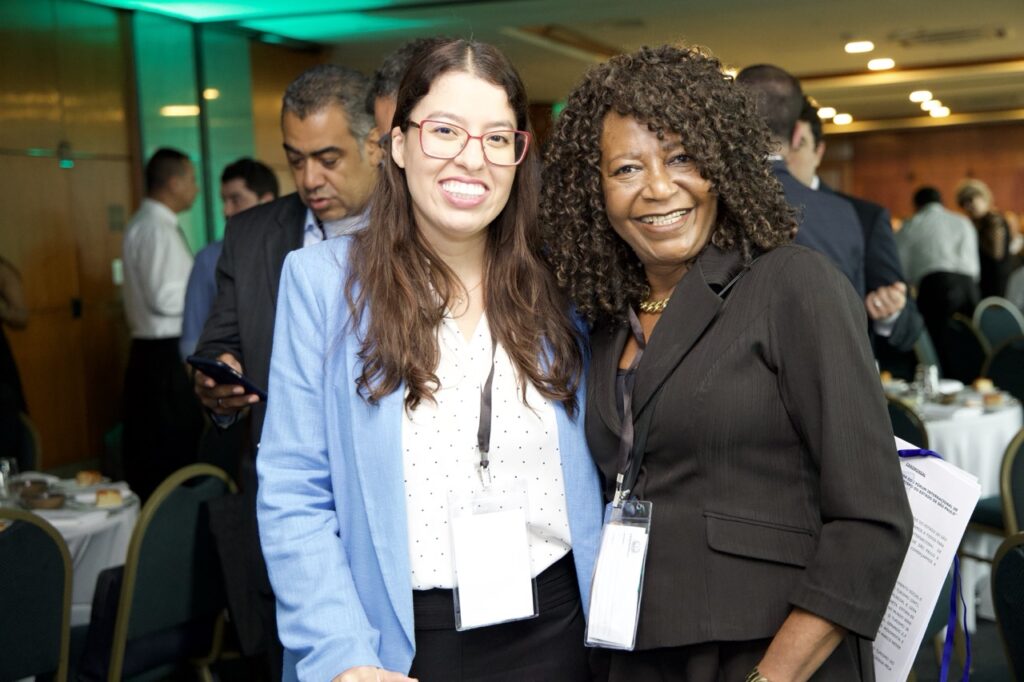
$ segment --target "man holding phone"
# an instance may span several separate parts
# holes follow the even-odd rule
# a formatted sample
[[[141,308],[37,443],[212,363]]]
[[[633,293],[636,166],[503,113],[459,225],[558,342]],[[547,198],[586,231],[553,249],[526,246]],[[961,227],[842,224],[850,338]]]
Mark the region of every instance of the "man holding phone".
[[[217,297],[196,348],[196,355],[221,362],[244,377],[251,387],[267,390],[278,285],[285,257],[293,250],[359,229],[366,224],[366,208],[376,179],[381,150],[369,134],[374,122],[364,108],[369,82],[361,73],[334,65],[320,65],[305,71],[288,86],[283,99],[281,120],[284,148],[298,192],[250,209],[230,219],[226,228],[223,250],[217,266]],[[211,509],[211,525],[218,540],[232,614],[244,654],[267,653],[271,679],[281,678],[281,649],[277,639],[273,597],[260,551],[255,515],[256,477],[255,458],[265,413],[265,401],[222,368],[194,371],[194,390],[219,426],[226,427],[249,411],[251,446],[241,459],[240,483],[245,496]]]

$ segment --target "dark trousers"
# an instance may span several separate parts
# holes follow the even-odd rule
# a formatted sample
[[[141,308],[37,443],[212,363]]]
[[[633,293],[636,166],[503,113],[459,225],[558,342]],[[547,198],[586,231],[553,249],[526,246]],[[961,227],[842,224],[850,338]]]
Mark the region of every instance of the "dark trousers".
[[[946,338],[946,322],[957,312],[971,319],[975,307],[979,300],[978,286],[969,276],[957,273],[943,272],[933,272],[922,278],[918,287],[917,304],[937,352],[943,368],[950,366],[952,360],[950,345]]]
[[[538,576],[539,617],[460,632],[455,630],[452,591],[439,589],[414,592],[415,635],[417,651],[409,676],[424,682],[584,682],[591,680],[587,651],[584,645],[585,627],[574,564],[571,553]]]
[[[127,365],[124,390],[123,462],[125,478],[133,489],[144,501],[166,477],[181,467],[196,462],[198,441],[203,425],[201,412],[178,353],[178,338],[155,339],[133,339]]]

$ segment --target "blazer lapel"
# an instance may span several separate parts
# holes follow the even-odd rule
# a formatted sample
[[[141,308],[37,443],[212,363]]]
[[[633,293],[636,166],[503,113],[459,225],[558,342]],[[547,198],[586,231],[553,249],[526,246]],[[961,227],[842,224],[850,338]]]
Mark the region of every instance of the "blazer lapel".
[[[268,284],[272,305],[272,309],[276,309],[279,284],[284,261],[288,253],[302,247],[306,208],[297,195],[293,194],[276,217],[276,228],[271,230],[264,242],[264,256],[267,264],[264,270],[268,276]]]
[[[724,252],[713,245],[708,245],[688,272],[678,284],[670,302],[650,339],[638,369],[634,392],[633,415],[639,415],[659,388],[697,342],[717,316],[724,302],[718,292],[743,271],[742,257],[735,251]]]
[[[589,375],[592,386],[588,391],[589,407],[596,409],[602,420],[612,433],[619,435],[622,427],[618,412],[616,382],[619,360],[626,343],[629,333],[628,327],[621,324],[615,327],[601,324],[593,330],[590,337],[592,370]]]

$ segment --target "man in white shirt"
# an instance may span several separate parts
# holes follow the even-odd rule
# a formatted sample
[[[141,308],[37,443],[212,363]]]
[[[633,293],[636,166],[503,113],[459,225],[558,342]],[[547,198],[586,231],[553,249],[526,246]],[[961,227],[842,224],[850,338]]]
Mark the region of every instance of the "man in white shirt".
[[[124,280],[123,291],[125,310],[132,336],[132,343],[125,380],[124,401],[123,461],[126,480],[144,500],[165,477],[177,469],[195,460],[196,445],[202,421],[176,350],[181,332],[186,284],[194,260],[178,222],[177,215],[191,207],[198,193],[193,165],[186,155],[174,149],[162,148],[153,154],[145,168],[146,198],[126,227],[123,246]]]

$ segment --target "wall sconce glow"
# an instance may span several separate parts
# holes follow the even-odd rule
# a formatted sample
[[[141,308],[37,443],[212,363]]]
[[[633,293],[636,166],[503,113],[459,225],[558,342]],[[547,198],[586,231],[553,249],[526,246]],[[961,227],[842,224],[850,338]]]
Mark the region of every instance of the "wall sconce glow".
[[[890,58],[877,58],[869,61],[867,65],[869,70],[876,71],[886,70],[894,68],[895,64],[894,60]]]
[[[845,44],[844,48],[845,52],[850,54],[865,53],[873,51],[875,47],[874,43],[871,41],[863,40],[861,41],[852,41]]]
[[[738,74],[738,69],[735,67],[727,67],[723,69],[723,73],[731,78],[735,79]]]
[[[185,117],[198,116],[201,108],[197,105],[167,105],[160,108],[159,115],[166,117]]]
[[[853,116],[847,113],[837,113],[832,119],[834,124],[839,125],[847,125],[853,122]]]
[[[933,99],[921,103],[921,109],[925,111],[930,111],[934,109],[942,106],[941,101],[937,99]]]
[[[931,117],[940,118],[948,117],[950,114],[950,109],[945,106],[939,106],[931,109],[929,113]]]
[[[911,102],[920,103],[928,101],[932,99],[932,92],[925,90],[918,90],[910,93],[909,98]]]
[[[822,107],[818,109],[817,115],[820,119],[824,120],[828,120],[833,118],[837,115],[837,110],[833,107]]]
[[[218,88],[207,88],[203,90],[202,96],[206,100],[215,100],[219,98],[221,93]]]

